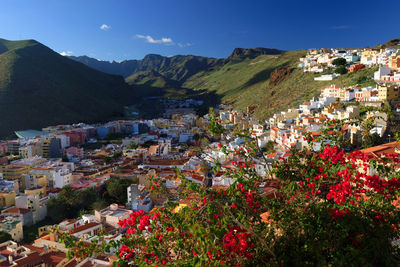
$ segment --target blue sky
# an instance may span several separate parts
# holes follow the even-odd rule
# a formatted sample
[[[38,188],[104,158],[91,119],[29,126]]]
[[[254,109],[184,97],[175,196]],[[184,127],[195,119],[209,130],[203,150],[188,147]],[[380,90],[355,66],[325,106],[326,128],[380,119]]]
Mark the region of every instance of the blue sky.
[[[290,50],[305,48],[330,47],[361,47],[385,42],[400,35],[400,26],[399,19],[400,1],[396,0],[385,1],[380,4],[374,0],[318,1],[296,0],[297,1],[279,0],[240,1],[234,0],[46,0],[0,0],[0,38],[13,40],[24,39],[36,39],[56,51],[77,55],[86,55],[105,60],[142,59],[146,54],[154,53],[166,56],[181,54],[190,54],[214,57],[227,57],[235,47],[266,47]]]

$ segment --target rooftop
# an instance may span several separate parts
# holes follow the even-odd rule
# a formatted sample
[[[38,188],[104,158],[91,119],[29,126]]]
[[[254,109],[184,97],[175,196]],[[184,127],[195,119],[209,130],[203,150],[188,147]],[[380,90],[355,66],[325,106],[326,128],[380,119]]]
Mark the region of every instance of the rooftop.
[[[30,139],[40,135],[45,135],[49,133],[47,132],[39,131],[30,129],[29,130],[17,131],[15,131],[15,133],[19,138]]]

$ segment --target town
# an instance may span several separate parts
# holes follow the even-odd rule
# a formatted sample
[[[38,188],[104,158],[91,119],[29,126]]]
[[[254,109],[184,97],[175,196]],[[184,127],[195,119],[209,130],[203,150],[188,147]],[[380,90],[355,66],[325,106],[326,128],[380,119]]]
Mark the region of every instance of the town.
[[[213,109],[218,121],[229,134],[225,138],[208,133],[209,115],[199,116],[192,107],[203,104],[190,98],[182,102],[168,101],[169,108],[164,118],[124,120],[111,121],[103,124],[78,124],[50,126],[40,130],[23,130],[15,132],[17,139],[0,141],[0,205],[1,209],[0,228],[5,236],[0,251],[0,261],[8,262],[6,266],[22,266],[26,263],[44,263],[48,266],[107,266],[118,258],[111,251],[107,257],[88,257],[82,261],[67,257],[68,249],[60,239],[60,233],[66,233],[89,244],[101,234],[107,242],[120,240],[124,232],[119,222],[128,218],[132,212],[141,210],[150,214],[165,204],[166,197],[151,193],[148,177],[159,177],[171,193],[185,180],[205,187],[226,188],[234,183],[234,178],[226,174],[230,171],[239,168],[234,155],[224,153],[220,146],[225,146],[231,150],[240,150],[245,143],[245,139],[234,135],[234,130],[249,130],[250,136],[256,140],[262,153],[261,158],[251,158],[251,166],[259,176],[268,179],[273,165],[278,161],[287,160],[294,150],[305,150],[320,151],[325,144],[341,144],[346,152],[357,151],[376,157],[385,153],[398,153],[400,144],[396,141],[400,116],[399,90],[400,86],[400,51],[395,49],[311,49],[298,65],[306,72],[321,73],[315,80],[332,81],[332,86],[319,88],[320,94],[306,102],[276,114],[267,120],[261,121],[253,116],[251,105],[245,110],[237,110],[230,106],[221,104]],[[374,68],[374,77],[366,77],[371,85],[363,87],[358,84],[348,87],[335,84],[335,77],[348,72],[356,72],[363,68]],[[175,212],[188,205],[188,199],[174,198],[178,205]],[[266,195],[273,194],[275,189],[261,183],[260,188]],[[209,171],[217,165],[221,166],[218,172]],[[341,122],[333,131],[334,122]]]

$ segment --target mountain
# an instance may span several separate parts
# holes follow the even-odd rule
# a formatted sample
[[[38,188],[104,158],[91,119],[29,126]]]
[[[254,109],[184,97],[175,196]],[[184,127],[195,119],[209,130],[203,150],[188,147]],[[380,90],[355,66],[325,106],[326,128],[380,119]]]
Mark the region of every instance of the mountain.
[[[83,64],[62,56],[35,40],[11,41],[0,39],[0,137],[10,136],[14,131],[30,128],[39,129],[45,126],[64,123],[74,123],[82,121],[89,122],[102,121],[119,117],[123,114],[123,106],[135,101],[135,89],[126,84],[123,77],[119,76],[106,74],[88,67]]]
[[[266,54],[259,54],[250,52],[259,50],[247,50],[235,49],[225,64],[212,71],[204,71],[190,77],[183,85],[184,88],[211,92],[220,97],[223,103],[231,104],[234,108],[245,110],[249,106],[255,106],[254,115],[260,119],[266,119],[277,112],[283,111],[289,108],[293,108],[319,94],[321,88],[334,83],[340,85],[352,85],[358,83],[371,83],[369,77],[373,77],[374,68],[366,68],[350,74],[343,75],[333,81],[314,81],[314,77],[319,76],[319,74],[304,73],[302,69],[296,68],[299,62],[299,58],[306,55],[307,50],[288,51],[286,52],[277,50],[276,53]]]
[[[227,59],[227,61],[238,60],[250,59],[255,58],[261,55],[278,55],[283,53],[286,51],[271,48],[267,48],[257,47],[255,48],[247,48],[249,49],[243,48],[235,48],[232,53]]]
[[[211,69],[224,63],[224,59],[219,59],[197,56],[188,55],[186,56],[179,55],[170,57],[166,57],[154,54],[150,54],[145,56],[142,60],[127,60],[120,62],[114,62],[102,61],[85,56],[74,57],[76,56],[70,56],[71,59],[85,64],[90,67],[106,73],[121,75],[126,78],[139,72],[155,71],[168,79],[183,82],[190,77],[198,72]]]
[[[129,62],[138,64],[130,70],[134,72],[125,78],[129,84],[141,87],[144,94],[165,97],[196,97],[196,93],[206,100],[231,104],[236,108],[245,110],[247,106],[255,106],[254,115],[261,119],[267,118],[274,113],[296,106],[318,94],[321,88],[332,83],[331,81],[313,81],[316,74],[304,73],[303,70],[297,68],[299,58],[305,56],[307,50],[285,51],[277,49],[256,47],[257,48],[235,48],[229,57],[225,59],[213,59],[190,56],[177,56],[168,58],[157,55],[147,55],[143,60],[121,62],[121,66],[127,66]],[[374,68],[361,70],[351,74],[347,74],[335,79],[335,83],[346,85],[350,85],[361,82],[370,84]],[[108,66],[119,64],[107,62]]]
[[[400,49],[400,38],[397,38],[393,39],[385,43],[382,47],[383,48],[391,48]]]
[[[137,72],[127,77],[125,80],[128,84],[133,85],[145,85],[158,88],[177,88],[181,87],[179,82],[165,77],[161,74],[158,72],[154,70],[148,70],[150,71],[145,71]]]

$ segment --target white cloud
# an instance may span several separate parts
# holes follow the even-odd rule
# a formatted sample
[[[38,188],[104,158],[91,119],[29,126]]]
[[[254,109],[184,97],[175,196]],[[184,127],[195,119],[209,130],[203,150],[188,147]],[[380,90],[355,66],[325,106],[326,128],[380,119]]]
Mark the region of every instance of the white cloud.
[[[174,44],[173,40],[171,38],[163,37],[160,39],[155,39],[152,37],[148,35],[146,35],[136,34],[136,38],[143,39],[144,39],[149,43],[158,44],[162,43],[163,44],[170,45]]]
[[[178,43],[177,45],[182,48],[187,47],[189,47],[193,45],[194,44],[188,43]]]
[[[71,51],[64,51],[60,53],[60,55],[65,56],[70,56],[74,53]]]
[[[100,27],[101,30],[106,30],[104,31],[111,29],[111,26],[106,24],[102,24]]]

